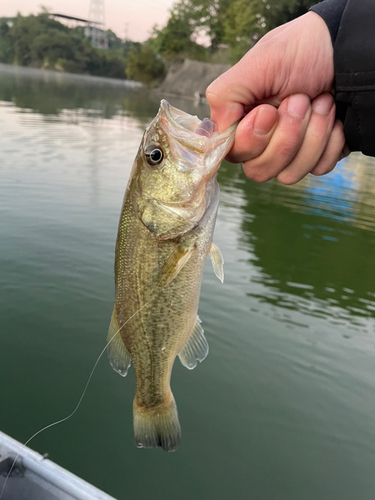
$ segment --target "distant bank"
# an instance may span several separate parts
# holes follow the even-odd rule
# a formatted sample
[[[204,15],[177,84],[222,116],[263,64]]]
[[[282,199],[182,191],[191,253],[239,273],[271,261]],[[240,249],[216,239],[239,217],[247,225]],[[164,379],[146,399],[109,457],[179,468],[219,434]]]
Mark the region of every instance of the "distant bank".
[[[230,65],[207,63],[186,59],[180,64],[172,65],[168,71],[165,79],[159,88],[157,89],[158,93],[169,94],[192,98],[197,100],[204,95],[209,84],[219,76],[230,68]]]
[[[194,99],[202,99],[209,84],[219,76],[230,68],[230,65],[216,64],[206,63],[185,59],[183,63],[172,65],[168,71],[164,80],[160,86],[155,90],[158,94],[179,96]],[[31,77],[40,77],[44,74],[44,78],[57,78],[62,81],[66,80],[68,81],[75,80],[78,82],[93,82],[129,87],[144,87],[143,83],[127,80],[112,78],[102,77],[49,70],[10,65],[0,63],[0,71],[4,73],[16,73]]]
[[[83,84],[86,83],[93,83],[125,87],[137,88],[144,87],[143,83],[125,79],[121,79],[109,77],[92,75],[71,73],[63,71],[58,71],[39,68],[35,68],[8,64],[4,64],[0,62],[0,73],[15,74],[26,77],[39,79],[41,78],[47,81],[52,80],[58,81],[75,82]]]

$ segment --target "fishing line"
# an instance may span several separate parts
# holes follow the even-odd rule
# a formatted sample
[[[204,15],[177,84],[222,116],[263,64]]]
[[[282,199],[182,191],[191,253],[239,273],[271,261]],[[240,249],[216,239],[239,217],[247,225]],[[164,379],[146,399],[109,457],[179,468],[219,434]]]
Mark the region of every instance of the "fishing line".
[[[142,306],[131,316],[126,321],[117,331],[110,339],[102,350],[97,359],[90,373],[83,391],[73,411],[67,416],[59,420],[47,425],[32,435],[21,447],[26,447],[34,438],[46,430],[57,425],[66,421],[74,416],[81,404],[90,383],[95,370],[101,358],[106,350],[113,340],[124,326],[137,314],[144,308],[150,304],[156,297],[154,298]],[[1,500],[8,480],[21,453],[20,451],[16,456],[7,475],[3,486],[0,493],[0,500]]]

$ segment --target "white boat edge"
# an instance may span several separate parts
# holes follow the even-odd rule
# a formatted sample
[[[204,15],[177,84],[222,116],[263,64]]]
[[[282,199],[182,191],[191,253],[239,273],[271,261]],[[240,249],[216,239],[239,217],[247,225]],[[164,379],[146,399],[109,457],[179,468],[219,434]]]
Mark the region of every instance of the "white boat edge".
[[[10,457],[14,460],[18,454],[17,464],[26,469],[63,492],[78,500],[116,500],[115,498],[105,493],[94,486],[34,451],[4,433],[0,431],[0,463]]]

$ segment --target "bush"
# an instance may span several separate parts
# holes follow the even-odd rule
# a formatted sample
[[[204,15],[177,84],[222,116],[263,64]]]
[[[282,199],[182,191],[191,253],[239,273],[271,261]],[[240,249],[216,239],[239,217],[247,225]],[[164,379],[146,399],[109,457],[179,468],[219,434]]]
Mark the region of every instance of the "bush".
[[[0,62],[25,66],[40,67],[75,73],[88,73],[93,75],[125,79],[125,58],[121,50],[121,40],[117,38],[115,34],[109,31],[112,49],[107,51],[94,49],[85,35],[82,28],[71,29],[49,17],[45,12],[37,16],[33,15],[24,17],[20,15],[11,19],[0,19]],[[114,46],[120,46],[115,50]]]
[[[129,52],[127,59],[126,75],[133,80],[142,82],[148,85],[150,85],[154,80],[159,79],[164,75],[165,67],[161,57],[147,44],[143,44],[139,50],[136,46],[132,46]]]

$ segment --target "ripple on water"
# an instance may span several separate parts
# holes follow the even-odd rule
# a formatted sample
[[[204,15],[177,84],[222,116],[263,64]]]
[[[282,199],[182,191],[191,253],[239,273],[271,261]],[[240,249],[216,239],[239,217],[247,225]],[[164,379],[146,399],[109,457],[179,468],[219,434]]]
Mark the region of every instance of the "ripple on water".
[[[209,261],[205,269],[199,312],[210,347],[209,357],[190,374],[176,363],[172,383],[184,429],[183,444],[174,456],[143,454],[133,448],[131,413],[134,381],[117,378],[104,361],[100,363],[85,401],[68,430],[57,429],[34,443],[40,451],[50,450],[55,460],[118,497],[166,498],[201,499],[247,498],[250,492],[258,500],[315,500],[322,497],[372,499],[374,490],[375,442],[374,354],[375,348],[375,225],[374,160],[354,153],[323,178],[309,177],[289,188],[275,182],[255,184],[244,177],[240,167],[225,162],[218,173],[222,194],[215,239],[225,258],[225,280],[223,285],[215,278]],[[124,190],[144,128],[157,110],[158,98],[150,93],[90,79],[8,68],[0,79],[0,146],[1,168],[0,199],[1,231],[0,254],[1,333],[0,374],[8,382],[2,388],[1,429],[23,440],[40,426],[66,412],[104,344],[113,301],[113,257],[117,226]],[[209,115],[207,107],[194,108],[191,101],[175,100],[175,104],[202,117]],[[126,488],[123,481],[125,465],[127,471]],[[144,482],[144,468],[151,472]]]

